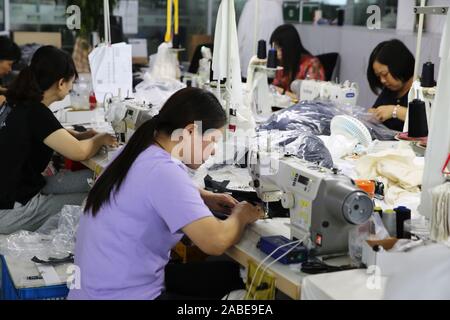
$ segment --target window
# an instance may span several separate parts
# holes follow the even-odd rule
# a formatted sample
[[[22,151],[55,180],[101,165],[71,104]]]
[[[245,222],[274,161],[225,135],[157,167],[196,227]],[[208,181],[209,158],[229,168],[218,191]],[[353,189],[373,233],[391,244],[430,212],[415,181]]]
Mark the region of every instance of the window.
[[[381,13],[381,22],[382,28],[396,28],[398,0],[317,0],[315,1],[304,2],[302,10],[303,16],[299,18],[301,22],[310,23],[314,20],[314,12],[318,9],[322,11],[322,17],[320,24],[338,24],[338,10],[344,10],[344,25],[366,26],[368,16],[367,11],[368,6],[375,5],[379,6]],[[299,6],[299,1],[286,1],[284,2]],[[285,11],[285,20],[286,18],[286,9]]]

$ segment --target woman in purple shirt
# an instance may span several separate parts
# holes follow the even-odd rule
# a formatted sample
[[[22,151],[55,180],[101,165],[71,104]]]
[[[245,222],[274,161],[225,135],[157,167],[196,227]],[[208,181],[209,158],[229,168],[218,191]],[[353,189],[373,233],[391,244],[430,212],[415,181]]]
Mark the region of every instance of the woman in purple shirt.
[[[246,225],[255,221],[262,216],[262,208],[246,203],[239,203],[229,196],[199,191],[187,173],[187,168],[196,169],[214,153],[214,142],[220,139],[226,120],[226,114],[214,95],[204,90],[189,88],[179,91],[170,98],[157,116],[140,127],[123,150],[104,172],[95,184],[88,197],[84,215],[80,221],[75,252],[75,264],[80,268],[76,282],[80,285],[70,292],[69,299],[155,299],[170,296],[165,287],[165,268],[169,261],[171,248],[185,235],[204,252],[210,255],[221,255],[239,240]],[[219,220],[212,215],[210,210],[229,211],[229,218],[223,221]]]

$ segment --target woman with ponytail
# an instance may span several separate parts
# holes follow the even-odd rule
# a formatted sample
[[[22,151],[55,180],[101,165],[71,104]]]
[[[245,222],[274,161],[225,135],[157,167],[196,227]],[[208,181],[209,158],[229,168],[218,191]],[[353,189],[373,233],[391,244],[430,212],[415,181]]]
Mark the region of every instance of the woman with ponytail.
[[[45,46],[36,51],[29,66],[23,70],[9,88],[6,97],[6,104],[0,111],[0,234],[9,234],[21,230],[36,231],[51,217],[60,211],[64,205],[80,205],[88,192],[87,178],[93,175],[87,171],[72,173],[61,173],[55,176],[45,177],[41,174],[47,167],[55,151],[69,159],[78,161],[87,159],[96,154],[102,145],[111,145],[116,143],[111,136],[90,131],[82,134],[65,130],[48,107],[54,102],[62,100],[68,94],[77,75],[72,58],[61,50],[51,46]]]
[[[84,215],[80,221],[75,252],[75,263],[80,269],[80,288],[73,289],[69,295],[69,299],[163,299],[183,296],[191,298],[220,298],[232,290],[243,287],[239,275],[239,268],[232,264],[219,269],[209,268],[209,273],[214,272],[213,277],[208,279],[205,265],[187,266],[181,272],[186,275],[181,283],[174,280],[180,273],[165,274],[165,268],[169,260],[170,251],[181,238],[185,235],[206,254],[220,255],[239,240],[246,225],[255,221],[262,216],[262,208],[246,203],[239,203],[229,196],[212,194],[198,189],[188,175],[187,168],[196,169],[214,153],[214,142],[218,140],[226,123],[226,114],[214,95],[201,89],[187,88],[177,92],[165,103],[158,116],[147,122],[138,129],[121,152],[102,174],[90,192],[88,197]],[[210,211],[228,211],[229,219],[222,221],[214,217]],[[220,279],[216,280],[217,274],[213,271],[220,272]]]

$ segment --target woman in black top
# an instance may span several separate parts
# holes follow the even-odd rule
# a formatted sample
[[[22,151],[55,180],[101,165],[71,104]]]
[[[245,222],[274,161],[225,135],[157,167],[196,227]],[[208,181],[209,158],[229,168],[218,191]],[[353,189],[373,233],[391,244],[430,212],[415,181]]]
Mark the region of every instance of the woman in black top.
[[[408,95],[413,83],[413,79],[415,62],[415,58],[408,48],[400,41],[396,39],[380,43],[373,51],[370,57],[367,75],[370,86],[373,92],[379,96],[373,107],[370,111],[373,112],[377,119],[384,123],[389,128],[398,131],[403,131],[404,123],[407,114],[408,100]]]
[[[77,161],[85,160],[95,155],[103,145],[111,145],[116,142],[111,136],[90,131],[82,134],[64,129],[48,107],[52,103],[64,99],[71,89],[77,74],[72,58],[64,52],[54,47],[46,46],[36,51],[29,67],[24,69],[8,90],[6,104],[0,111],[0,234],[8,234],[20,230],[35,231],[40,227],[52,216],[59,212],[64,205],[80,205],[88,191],[87,178],[93,175],[86,170],[76,173],[62,172],[55,176],[45,177],[42,174],[47,167],[55,151],[69,159]]]

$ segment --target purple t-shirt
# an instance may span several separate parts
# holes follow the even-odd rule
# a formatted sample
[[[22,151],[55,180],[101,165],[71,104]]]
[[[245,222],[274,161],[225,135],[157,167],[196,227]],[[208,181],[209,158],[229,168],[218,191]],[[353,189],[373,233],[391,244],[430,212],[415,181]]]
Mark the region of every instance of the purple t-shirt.
[[[114,200],[102,207],[95,218],[90,215],[83,215],[80,221],[75,251],[75,263],[80,269],[81,289],[70,290],[69,299],[153,299],[159,296],[164,288],[164,269],[169,259],[170,251],[183,236],[181,229],[194,221],[213,215],[204,203],[197,188],[189,176],[185,166],[161,148],[152,145],[136,159]]]

